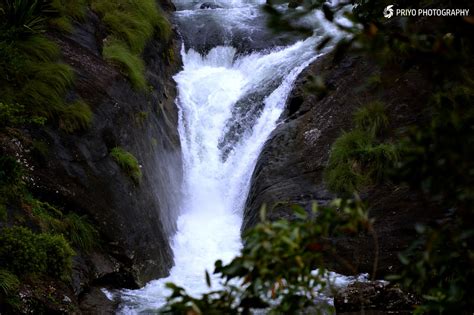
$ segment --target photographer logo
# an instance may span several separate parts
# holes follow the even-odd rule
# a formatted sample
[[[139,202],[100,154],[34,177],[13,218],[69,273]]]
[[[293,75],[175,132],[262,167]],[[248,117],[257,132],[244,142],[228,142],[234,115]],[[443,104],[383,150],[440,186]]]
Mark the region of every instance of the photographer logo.
[[[392,6],[393,8],[393,5],[389,5],[384,9],[383,14],[385,18],[389,19],[393,16],[394,12]]]

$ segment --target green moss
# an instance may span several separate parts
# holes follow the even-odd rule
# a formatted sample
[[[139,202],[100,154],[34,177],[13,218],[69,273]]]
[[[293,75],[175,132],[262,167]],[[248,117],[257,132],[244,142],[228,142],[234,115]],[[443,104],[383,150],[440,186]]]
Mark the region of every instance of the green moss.
[[[141,179],[142,175],[140,167],[138,162],[136,158],[131,153],[126,151],[120,147],[116,147],[109,153],[115,160],[118,164],[127,174],[129,176],[133,179],[135,183],[139,183]]]
[[[72,259],[74,252],[66,241],[63,236],[44,233],[36,234],[30,230],[23,227],[4,228],[0,237],[0,267],[9,271],[19,276],[30,274],[47,274],[54,277],[58,277],[64,280],[68,279],[72,270]]]
[[[71,133],[89,128],[92,123],[93,114],[89,106],[85,102],[81,101],[77,101],[72,104],[68,105],[62,112],[60,118],[60,128],[64,130],[69,133]]]
[[[367,131],[377,135],[381,133],[388,127],[389,123],[388,117],[385,112],[385,108],[383,102],[375,101],[363,107],[358,110],[354,115],[354,120],[355,124],[358,129]]]
[[[106,45],[103,50],[103,55],[105,59],[110,61],[120,66],[135,88],[140,89],[146,89],[146,80],[144,74],[144,64],[141,58],[137,55],[132,54],[130,50],[122,43],[118,41],[114,41],[114,42]]]

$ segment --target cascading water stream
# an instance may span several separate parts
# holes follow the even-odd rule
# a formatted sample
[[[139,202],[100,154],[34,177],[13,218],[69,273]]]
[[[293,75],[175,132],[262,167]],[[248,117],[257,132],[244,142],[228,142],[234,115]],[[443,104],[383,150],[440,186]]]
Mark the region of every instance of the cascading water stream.
[[[183,182],[183,199],[177,207],[179,212],[176,235],[171,240],[174,257],[174,265],[168,278],[151,281],[141,290],[124,290],[121,295],[122,307],[119,313],[132,314],[158,308],[164,304],[168,291],[165,287],[165,282],[173,282],[184,287],[195,296],[208,290],[204,276],[205,269],[212,272],[215,261],[219,259],[228,262],[237,255],[242,245],[240,234],[243,207],[248,193],[251,176],[258,156],[266,140],[276,125],[296,77],[317,56],[314,47],[318,40],[316,36],[290,45],[240,56],[234,47],[221,45],[213,48],[206,54],[201,54],[192,49],[182,49],[183,70],[174,77],[178,87],[179,131],[182,148],[184,177]],[[231,11],[237,12],[234,23],[242,17],[236,7],[242,6],[246,10],[257,9],[262,0],[256,3],[232,1]],[[217,9],[207,12],[197,11],[197,14],[213,14],[221,18],[230,14],[227,9]],[[182,5],[183,11],[176,13],[184,18],[193,14],[193,10],[188,10],[182,1],[177,3],[178,8]],[[245,23],[241,27],[253,28]]]

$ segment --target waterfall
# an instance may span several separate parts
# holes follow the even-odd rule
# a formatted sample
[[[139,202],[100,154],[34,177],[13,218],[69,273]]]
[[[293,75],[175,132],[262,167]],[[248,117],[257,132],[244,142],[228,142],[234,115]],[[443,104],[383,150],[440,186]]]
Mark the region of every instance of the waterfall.
[[[174,266],[171,270],[169,277],[152,281],[140,290],[122,290],[122,302],[121,314],[134,314],[156,309],[163,305],[169,292],[164,285],[168,281],[184,287],[194,296],[209,290],[205,281],[205,269],[212,273],[215,261],[219,259],[228,262],[239,253],[242,246],[240,235],[243,208],[248,193],[251,176],[259,154],[265,142],[277,123],[296,77],[317,56],[314,48],[320,36],[315,36],[304,40],[295,40],[287,46],[270,46],[265,49],[255,50],[237,49],[231,45],[232,41],[223,40],[211,49],[188,44],[182,48],[183,69],[174,78],[178,86],[179,130],[182,148],[184,177],[182,185],[183,197],[177,208],[178,213],[177,232],[171,240],[174,257]],[[206,21],[212,20],[221,24],[227,37],[238,33],[240,37],[251,38],[256,25],[260,25],[262,17],[258,7],[265,1],[241,1],[215,2],[223,8],[200,10],[198,4],[181,0],[176,2],[178,9],[176,16],[178,25],[183,29],[188,29],[190,19],[197,29],[203,25],[195,23],[204,15]],[[225,28],[226,21],[232,25],[239,25],[238,32]]]

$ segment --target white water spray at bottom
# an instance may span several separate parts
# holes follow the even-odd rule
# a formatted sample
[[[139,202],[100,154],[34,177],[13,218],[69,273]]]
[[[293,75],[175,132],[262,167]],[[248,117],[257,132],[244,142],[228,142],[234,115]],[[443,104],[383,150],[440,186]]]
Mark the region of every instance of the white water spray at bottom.
[[[215,261],[219,259],[226,263],[238,254],[242,245],[240,235],[242,212],[249,188],[250,179],[258,156],[265,142],[277,123],[296,77],[316,56],[314,49],[316,38],[310,38],[283,49],[237,57],[234,47],[215,47],[204,57],[194,51],[182,52],[184,69],[175,76],[179,94],[177,102],[180,111],[179,130],[183,154],[184,180],[183,185],[184,197],[179,207],[180,214],[176,234],[171,241],[175,264],[167,278],[152,281],[140,290],[126,290],[122,292],[123,307],[119,313],[134,314],[162,307],[169,292],[165,287],[165,283],[172,282],[187,289],[189,293],[195,296],[208,291],[205,279],[205,269],[212,273]],[[250,122],[238,121],[242,115],[236,115],[236,104],[250,95],[261,95],[255,98],[257,103],[247,100],[244,107],[238,107],[240,111],[250,110],[257,105],[256,118]],[[239,125],[240,131],[224,155],[222,144],[226,142],[226,135],[235,123]]]

